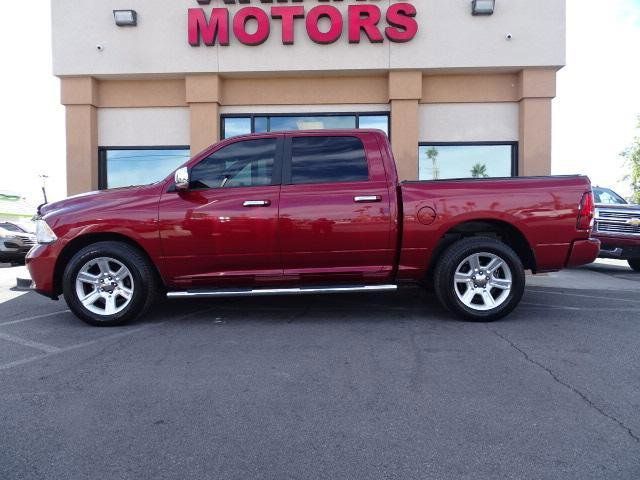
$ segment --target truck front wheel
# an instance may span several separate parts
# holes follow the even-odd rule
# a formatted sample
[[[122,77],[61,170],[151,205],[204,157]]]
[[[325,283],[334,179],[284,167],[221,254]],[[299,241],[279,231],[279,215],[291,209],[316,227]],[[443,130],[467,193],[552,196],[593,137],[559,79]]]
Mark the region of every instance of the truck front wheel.
[[[639,272],[640,272],[640,258],[636,258],[632,259],[629,259],[628,262],[629,265],[634,271]]]
[[[485,322],[496,320],[509,314],[519,303],[524,292],[525,284],[524,268],[519,257],[509,246],[498,240],[487,237],[472,237],[460,240],[449,247],[441,257],[434,271],[434,287],[439,300],[449,310],[467,320]]]
[[[121,242],[105,241],[87,246],[76,253],[71,259],[65,269],[63,277],[63,291],[66,302],[73,313],[85,322],[95,326],[114,326],[121,325],[140,316],[150,307],[157,295],[157,284],[152,267],[143,255],[133,247]]]

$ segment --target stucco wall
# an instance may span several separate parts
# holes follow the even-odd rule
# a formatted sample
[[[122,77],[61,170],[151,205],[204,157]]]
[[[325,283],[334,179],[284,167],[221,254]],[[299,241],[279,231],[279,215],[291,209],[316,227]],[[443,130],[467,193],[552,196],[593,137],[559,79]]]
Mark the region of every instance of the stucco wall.
[[[477,103],[471,104],[459,103],[457,104],[440,104],[420,105],[419,112],[420,142],[463,142],[486,141],[519,141],[519,103]]]
[[[187,9],[199,6],[196,0],[136,0],[124,4],[119,0],[52,0],[54,74],[59,75],[98,75],[165,74],[206,72],[333,71],[356,70],[419,69],[518,68],[541,66],[562,66],[565,62],[565,0],[520,0],[498,1],[495,14],[489,17],[473,17],[470,12],[470,0],[407,0],[417,8],[420,29],[415,39],[409,43],[349,44],[345,35],[333,45],[318,45],[308,39],[303,21],[296,21],[296,44],[283,46],[280,37],[280,21],[272,21],[271,37],[261,46],[245,46],[232,38],[230,47],[191,47],[187,41]],[[115,27],[112,9],[133,8],[139,13],[139,26],[132,28]],[[344,11],[351,4],[363,2],[348,1],[331,3]],[[394,0],[371,1],[385,10]],[[305,0],[301,3],[308,9],[321,3],[316,0]],[[214,6],[224,6],[222,0],[212,0],[212,5],[204,8],[208,11]],[[253,1],[251,5],[269,9],[270,5]],[[227,5],[233,12],[241,5]],[[505,40],[508,33],[513,35],[512,41]],[[97,44],[103,46],[102,52],[96,49]]]
[[[98,108],[98,142],[100,146],[144,146],[167,145],[190,145],[190,112],[188,107],[174,107],[162,108]]]

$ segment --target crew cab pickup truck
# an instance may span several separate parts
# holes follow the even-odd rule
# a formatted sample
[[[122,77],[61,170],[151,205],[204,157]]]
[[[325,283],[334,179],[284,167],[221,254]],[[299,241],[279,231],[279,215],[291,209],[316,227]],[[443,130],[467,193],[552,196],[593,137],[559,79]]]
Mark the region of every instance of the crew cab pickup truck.
[[[631,268],[635,271],[640,272],[640,205],[629,204],[626,200],[612,190],[606,188],[596,187],[593,189],[596,205],[596,216],[593,237],[601,241],[602,246],[599,257],[605,258],[626,260]]]
[[[588,178],[582,176],[399,182],[387,135],[377,130],[325,130],[261,134],[231,138],[204,150],[166,179],[151,185],[89,193],[40,207],[37,225],[38,245],[28,253],[27,264],[38,292],[55,299],[62,293],[71,311],[92,325],[118,325],[142,315],[161,295],[173,298],[391,291],[405,284],[431,284],[443,305],[463,318],[479,321],[495,320],[511,312],[521,300],[525,285],[525,269],[541,273],[592,262],[599,253],[599,242],[590,238],[595,205]]]

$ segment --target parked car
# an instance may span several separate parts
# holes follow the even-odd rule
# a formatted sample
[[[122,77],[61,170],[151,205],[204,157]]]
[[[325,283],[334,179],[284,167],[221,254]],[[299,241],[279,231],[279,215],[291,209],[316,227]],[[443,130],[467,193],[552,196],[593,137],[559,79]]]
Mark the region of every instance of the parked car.
[[[594,238],[598,238],[602,245],[600,253],[600,258],[621,259],[626,260],[634,271],[640,272],[640,205],[629,204],[626,200],[611,189],[599,187],[593,188],[596,205],[596,215],[594,229]]]
[[[12,222],[6,222],[0,221],[0,262],[4,263],[23,262],[27,253],[36,243],[36,236],[32,233],[28,232],[24,227]]]
[[[377,130],[338,130],[259,134],[228,139],[207,149],[163,181],[152,185],[89,193],[41,207],[37,226],[38,244],[26,259],[37,291],[54,299],[63,294],[72,312],[92,325],[118,325],[140,316],[161,295],[176,298],[389,291],[402,285],[432,280],[438,298],[448,309],[469,320],[488,321],[505,316],[519,304],[525,287],[525,268],[540,273],[592,262],[598,256],[599,242],[590,238],[594,206],[589,179],[581,176],[399,182],[387,135]]]

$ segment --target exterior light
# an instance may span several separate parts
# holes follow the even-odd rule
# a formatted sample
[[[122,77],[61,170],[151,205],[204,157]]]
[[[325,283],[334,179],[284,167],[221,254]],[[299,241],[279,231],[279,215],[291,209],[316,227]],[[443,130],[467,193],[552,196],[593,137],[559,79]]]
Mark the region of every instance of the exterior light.
[[[134,10],[114,10],[113,13],[116,26],[137,26],[137,12]]]
[[[472,11],[473,15],[491,15],[494,13],[495,5],[495,0],[473,0],[472,5]]]

